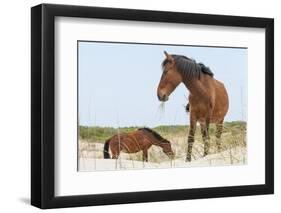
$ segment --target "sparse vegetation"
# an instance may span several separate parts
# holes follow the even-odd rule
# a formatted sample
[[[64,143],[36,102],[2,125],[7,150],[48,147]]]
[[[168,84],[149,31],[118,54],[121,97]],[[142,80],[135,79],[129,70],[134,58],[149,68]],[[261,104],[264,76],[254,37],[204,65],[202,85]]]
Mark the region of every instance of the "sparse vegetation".
[[[85,140],[88,142],[93,142],[104,143],[104,141],[116,134],[118,133],[118,129],[117,128],[107,127],[90,127],[80,126],[79,129],[79,137],[81,140]],[[125,133],[133,131],[137,129],[139,127],[122,127],[124,128],[119,128],[119,132],[121,133]]]
[[[247,155],[246,152],[246,122],[238,121],[233,122],[225,122],[224,125],[223,132],[221,140],[222,144],[222,151],[219,155],[212,155],[217,154],[217,150],[215,133],[216,129],[215,125],[210,125],[210,155],[216,156],[210,159],[209,158],[209,163],[215,165],[217,160],[224,161],[227,157],[226,161],[230,164],[245,164]],[[140,127],[123,127],[118,129],[110,127],[91,127],[79,126],[79,154],[81,158],[103,159],[102,151],[105,140],[118,133],[125,133],[133,131]],[[173,125],[171,126],[158,126],[153,129],[171,142],[173,150],[176,154],[176,159],[174,160],[184,161],[186,154],[188,132],[189,126],[185,125]],[[198,126],[195,136],[195,142],[193,148],[193,153],[192,160],[199,160],[203,158],[203,148],[204,146],[200,130],[200,126]],[[162,151],[160,147],[152,146],[149,152],[149,162],[160,163],[169,161],[166,155]],[[123,153],[120,158],[129,160],[133,162],[142,160],[142,153],[128,154]]]
[[[117,128],[107,127],[92,127],[80,126],[79,129],[79,139],[84,140],[88,142],[97,142],[102,143],[109,138],[118,133],[118,129]],[[164,126],[158,126],[152,129],[156,131],[164,137],[170,136],[173,135],[178,137],[179,136],[186,136],[188,132],[188,128],[190,128],[186,125],[171,125],[167,126],[163,125]],[[238,121],[234,121],[232,122],[225,122],[224,124],[224,128],[223,133],[227,133],[233,135],[231,136],[236,136],[241,134],[243,131],[245,134],[246,128],[246,122]],[[135,127],[131,126],[133,127],[123,127],[119,128],[119,132],[122,133],[127,133],[135,130],[142,127]],[[210,125],[210,129],[209,130],[210,136],[214,136],[216,129],[215,125]],[[196,135],[200,135],[200,131],[196,131]]]

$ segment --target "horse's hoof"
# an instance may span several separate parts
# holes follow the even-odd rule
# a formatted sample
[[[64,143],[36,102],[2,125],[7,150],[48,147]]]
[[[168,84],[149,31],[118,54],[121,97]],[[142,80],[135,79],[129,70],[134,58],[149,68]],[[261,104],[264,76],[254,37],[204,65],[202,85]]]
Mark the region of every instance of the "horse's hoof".
[[[191,162],[191,157],[189,156],[186,157],[186,162]]]

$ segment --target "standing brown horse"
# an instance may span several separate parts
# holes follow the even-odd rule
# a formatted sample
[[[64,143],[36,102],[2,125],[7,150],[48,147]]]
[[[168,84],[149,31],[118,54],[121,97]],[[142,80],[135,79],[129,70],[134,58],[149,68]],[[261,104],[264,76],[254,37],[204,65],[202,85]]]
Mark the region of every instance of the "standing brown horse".
[[[191,157],[195,131],[197,122],[199,122],[201,126],[201,131],[204,144],[204,157],[209,153],[209,123],[216,123],[217,129],[216,134],[218,151],[221,151],[221,142],[220,140],[222,132],[224,118],[228,110],[229,105],[227,92],[223,84],[214,78],[211,70],[202,63],[198,63],[194,60],[185,56],[179,55],[171,55],[164,51],[166,57],[162,64],[163,71],[157,91],[158,99],[164,102],[168,100],[169,96],[180,83],[182,82],[190,92],[188,109],[190,112],[190,126],[188,138],[188,144],[186,161],[191,161]]]
[[[171,147],[171,143],[165,139],[156,132],[151,129],[147,128],[141,128],[137,130],[129,133],[125,133],[117,134],[113,136],[105,142],[104,149],[104,158],[110,158],[109,149],[110,148],[112,155],[112,159],[117,159],[121,151],[128,153],[136,153],[142,150],[143,154],[143,161],[148,161],[148,149],[153,145],[160,146],[165,154],[171,159],[175,158]]]

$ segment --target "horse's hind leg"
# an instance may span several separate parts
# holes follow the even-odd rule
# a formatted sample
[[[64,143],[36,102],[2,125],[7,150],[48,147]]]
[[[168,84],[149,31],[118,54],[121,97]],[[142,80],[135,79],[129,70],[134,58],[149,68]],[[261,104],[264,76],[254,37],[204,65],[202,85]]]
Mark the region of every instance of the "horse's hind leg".
[[[196,119],[192,118],[192,117],[191,115],[190,121],[190,125],[188,139],[188,145],[187,152],[186,161],[189,162],[191,161],[192,149],[194,142],[194,137],[196,129],[196,121],[197,123]]]
[[[221,137],[223,129],[223,121],[222,121],[216,124],[216,143],[218,152],[221,152]]]
[[[115,149],[111,149],[112,157],[112,159],[118,159],[120,152],[119,150]]]
[[[209,151],[210,145],[209,130],[208,132],[209,128],[209,123],[205,122],[207,123],[200,123],[201,127],[201,132],[203,140],[204,146],[204,151],[203,156],[204,156],[208,155]]]

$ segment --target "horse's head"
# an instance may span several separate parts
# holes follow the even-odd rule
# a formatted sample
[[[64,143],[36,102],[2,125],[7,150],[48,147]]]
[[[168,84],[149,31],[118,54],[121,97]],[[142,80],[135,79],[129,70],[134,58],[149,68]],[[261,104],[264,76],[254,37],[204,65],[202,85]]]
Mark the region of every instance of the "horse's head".
[[[182,77],[180,73],[178,72],[175,64],[175,60],[172,55],[168,54],[165,50],[164,53],[166,57],[164,61],[162,62],[163,72],[160,81],[159,86],[158,84],[157,94],[159,101],[163,101],[164,102],[168,100],[169,96],[174,90],[182,81]]]
[[[162,143],[162,149],[165,154],[171,159],[174,159],[175,155],[172,149],[171,144],[169,141],[164,142],[166,143]]]

